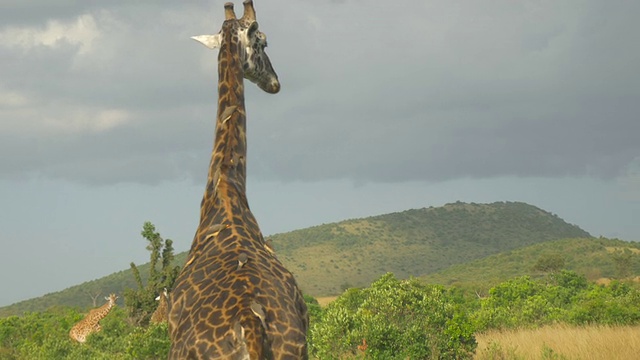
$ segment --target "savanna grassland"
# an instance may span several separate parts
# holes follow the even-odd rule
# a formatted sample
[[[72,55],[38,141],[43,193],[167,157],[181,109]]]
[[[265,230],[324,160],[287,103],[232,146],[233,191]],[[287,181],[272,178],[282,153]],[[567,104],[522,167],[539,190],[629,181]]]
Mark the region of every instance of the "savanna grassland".
[[[457,203],[438,208],[426,208],[317,226],[271,237],[279,257],[294,273],[304,292],[310,315],[308,338],[310,355],[315,359],[634,359],[640,351],[640,286],[635,280],[640,274],[640,246],[634,242],[594,237],[548,212],[523,203],[470,204]],[[157,305],[155,298],[163,288],[169,288],[185,258],[184,253],[173,256],[173,241],[162,238],[151,223],[144,223],[142,234],[150,254],[150,262],[58,292],[0,309],[0,360],[67,359],[165,359],[169,345],[166,324],[149,324],[149,318]],[[86,344],[76,344],[68,338],[68,331],[101,297],[112,292],[122,295],[118,305],[102,322],[102,331],[90,336]]]

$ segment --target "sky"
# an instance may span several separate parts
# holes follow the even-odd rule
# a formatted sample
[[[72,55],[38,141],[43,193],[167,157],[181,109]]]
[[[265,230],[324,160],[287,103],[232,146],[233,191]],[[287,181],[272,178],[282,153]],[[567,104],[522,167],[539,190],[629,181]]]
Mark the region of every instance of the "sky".
[[[269,42],[267,51],[281,82],[281,92],[270,96],[246,81],[248,137],[248,200],[265,236],[342,220],[457,202],[523,201],[551,212],[595,235],[640,241],[640,49],[637,45],[639,1],[472,1],[254,0],[258,21]],[[141,232],[144,221],[151,221],[165,238],[172,238],[177,252],[188,251],[197,223],[212,145],[217,96],[217,54],[188,37],[218,32],[224,17],[222,1],[142,1],[3,0],[0,6],[0,280],[0,306],[79,284],[149,260]]]

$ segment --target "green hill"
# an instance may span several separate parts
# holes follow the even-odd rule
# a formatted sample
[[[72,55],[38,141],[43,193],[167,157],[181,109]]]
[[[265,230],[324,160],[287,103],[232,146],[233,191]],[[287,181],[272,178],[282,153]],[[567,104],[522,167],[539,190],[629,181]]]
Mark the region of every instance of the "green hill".
[[[323,296],[340,293],[344,288],[367,286],[375,279],[387,272],[393,272],[399,278],[429,274],[460,264],[539,243],[565,238],[590,237],[588,233],[550,213],[525,203],[509,202],[500,202],[489,204],[470,204],[459,202],[436,208],[432,207],[332,223],[270,236],[280,260],[294,273],[303,292],[316,296]],[[91,296],[99,292],[104,296],[110,292],[122,293],[125,288],[135,286],[131,270],[124,270],[111,275],[37,298],[20,302],[0,309],[0,316],[20,314],[26,311],[40,311],[54,305],[60,305],[86,308],[92,306]],[[186,258],[186,252],[176,255],[176,263],[183,264]],[[141,274],[148,274],[147,268],[140,267]]]
[[[303,291],[315,296],[337,294],[344,288],[366,286],[386,272],[392,272],[400,278],[433,273],[455,264],[459,264],[502,252],[556,239],[578,237],[591,237],[588,233],[573,225],[568,224],[554,215],[528,204],[511,202],[500,202],[489,204],[470,204],[458,202],[435,208],[425,208],[323,225],[272,236],[279,257],[296,276]]]
[[[614,259],[614,252],[628,250],[632,257],[630,272],[634,274],[640,274],[640,243],[623,241],[616,239],[607,239],[602,238],[571,238],[545,242],[518,249],[507,251],[463,264],[454,265],[446,269],[420,277],[424,282],[465,287],[473,286],[479,291],[486,290],[498,284],[514,277],[526,275],[536,276],[541,274],[533,269],[539,259],[552,256],[558,256],[564,259],[564,269],[572,270],[587,277],[591,281],[617,277],[616,263]]]

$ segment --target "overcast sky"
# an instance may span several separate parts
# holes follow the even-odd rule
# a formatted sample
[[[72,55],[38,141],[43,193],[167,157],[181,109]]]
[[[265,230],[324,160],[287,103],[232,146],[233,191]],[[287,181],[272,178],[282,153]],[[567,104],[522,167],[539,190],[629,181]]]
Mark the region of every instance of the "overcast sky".
[[[341,220],[456,202],[523,201],[542,208],[596,235],[640,241],[640,49],[638,45],[640,1],[467,1],[255,0],[258,22],[269,39],[268,53],[283,85],[279,95],[268,95],[247,82],[248,199],[265,235]],[[140,233],[144,220],[152,221],[163,236],[174,239],[177,251],[188,250],[197,224],[212,143],[216,106],[217,54],[188,38],[193,35],[218,32],[223,18],[223,1],[140,1],[4,0],[0,6],[0,238],[1,306],[107,275],[149,259]]]

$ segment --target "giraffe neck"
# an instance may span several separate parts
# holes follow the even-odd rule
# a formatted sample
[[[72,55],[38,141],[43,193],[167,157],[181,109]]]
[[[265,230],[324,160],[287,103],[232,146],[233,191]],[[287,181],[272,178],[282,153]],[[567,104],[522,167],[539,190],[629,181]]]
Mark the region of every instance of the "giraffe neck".
[[[96,314],[95,312],[98,321],[107,316],[110,311],[115,305],[115,304],[110,301],[109,301],[101,307],[97,309],[96,310]]]
[[[244,90],[242,61],[243,51],[235,32],[226,32],[219,51],[218,60],[218,105],[214,145],[211,158],[207,184],[201,206],[201,224],[222,223],[226,213],[231,214],[231,207],[236,205],[235,200],[228,197],[236,196],[246,203],[245,193],[246,187],[246,120],[244,98]]]

